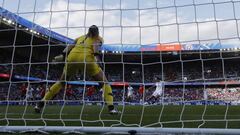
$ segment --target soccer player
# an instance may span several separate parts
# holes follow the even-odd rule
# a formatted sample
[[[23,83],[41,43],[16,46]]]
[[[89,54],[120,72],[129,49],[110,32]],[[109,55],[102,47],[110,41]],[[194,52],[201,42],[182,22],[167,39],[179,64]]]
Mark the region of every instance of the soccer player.
[[[144,86],[142,85],[141,84],[138,91],[141,97],[142,97],[142,96],[144,92]]]
[[[97,26],[93,25],[88,29],[88,33],[85,35],[81,36],[75,40],[75,45],[72,45],[68,46],[64,49],[63,53],[68,54],[67,59],[60,81],[58,81],[53,85],[51,87],[42,100],[42,102],[39,102],[35,107],[35,111],[40,113],[45,103],[43,102],[46,101],[51,100],[60,90],[64,85],[64,81],[68,81],[69,80],[80,71],[82,73],[86,72],[85,73],[90,76],[94,78],[94,80],[100,82],[99,85],[100,84],[104,92],[104,99],[108,107],[109,113],[111,114],[115,114],[119,113],[114,107],[113,102],[113,98],[112,89],[108,82],[108,81],[104,73],[101,68],[96,62],[100,62],[100,49],[99,49],[103,42],[103,38],[99,36],[99,30]],[[56,61],[64,55],[59,55],[61,56],[55,57],[55,61]]]
[[[133,96],[133,88],[130,84],[127,89],[128,89],[127,94],[127,101],[130,101],[131,98],[132,100]]]
[[[104,101],[104,93],[102,87],[99,91],[101,96],[103,97],[101,97]]]
[[[143,85],[140,85],[139,89],[138,89],[140,101],[140,103],[143,103],[144,100],[143,99],[144,97],[143,96],[145,89]]]
[[[33,95],[34,89],[30,84],[27,88],[26,96],[26,100],[29,101],[28,104],[31,105],[32,103],[33,98],[34,99]]]
[[[88,100],[91,100],[92,99],[92,95],[93,95],[95,91],[95,87],[93,86],[89,87],[87,89],[87,94]]]
[[[45,95],[46,90],[42,87],[40,87],[40,95],[42,99]]]
[[[27,87],[25,83],[24,83],[19,87],[21,95],[21,100],[24,100],[26,97]]]
[[[76,101],[77,98],[75,94],[74,95],[74,90],[72,89],[72,85],[68,85],[66,89],[66,94],[65,98],[68,100],[75,99]]]
[[[155,103],[159,97],[161,97],[164,91],[164,82],[163,81],[159,81],[155,83],[155,90],[151,96],[148,100],[150,102]]]

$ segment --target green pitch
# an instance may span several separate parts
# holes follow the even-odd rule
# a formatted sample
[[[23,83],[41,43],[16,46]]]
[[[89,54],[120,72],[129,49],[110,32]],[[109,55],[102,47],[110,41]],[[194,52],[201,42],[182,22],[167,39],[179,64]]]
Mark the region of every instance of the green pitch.
[[[67,105],[63,106],[57,105],[47,105],[45,109],[43,114],[36,114],[33,109],[33,106],[11,106],[7,107],[2,105],[0,108],[0,126],[4,126],[8,123],[13,126],[20,125],[26,125],[43,126],[46,124],[49,126],[57,125],[60,126],[103,126],[134,126],[157,127],[186,127],[195,128],[199,127],[206,128],[240,128],[240,106],[174,106],[170,105],[162,106],[118,106],[118,108],[122,113],[118,115],[112,115],[108,114],[106,107],[99,106],[95,105],[88,105],[82,106],[78,105],[72,106]],[[7,114],[5,113],[7,109]]]

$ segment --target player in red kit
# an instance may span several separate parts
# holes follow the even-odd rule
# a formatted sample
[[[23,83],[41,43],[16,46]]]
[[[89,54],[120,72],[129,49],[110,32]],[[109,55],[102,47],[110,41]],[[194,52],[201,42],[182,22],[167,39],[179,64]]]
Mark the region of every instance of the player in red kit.
[[[27,90],[27,86],[24,82],[20,87],[21,97],[22,100],[25,99]]]
[[[72,90],[72,85],[68,85],[66,91],[66,99],[70,100],[73,99],[75,99],[76,101],[77,98],[74,93],[73,88]],[[73,97],[74,98],[72,98],[72,97]]]
[[[94,86],[90,86],[92,87],[88,87],[87,90],[87,96],[90,101],[93,94],[94,94],[96,89],[95,88]]]
[[[141,84],[138,91],[140,95],[143,95],[144,91],[144,86],[142,85]]]
[[[140,103],[143,103],[143,99],[144,87],[143,85],[140,85],[138,92],[139,92],[140,98]]]

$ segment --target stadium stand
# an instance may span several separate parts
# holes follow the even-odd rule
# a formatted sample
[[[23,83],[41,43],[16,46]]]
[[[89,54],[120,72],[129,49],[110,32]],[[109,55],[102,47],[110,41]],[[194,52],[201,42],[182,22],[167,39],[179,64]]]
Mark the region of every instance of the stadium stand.
[[[108,79],[112,84],[116,101],[124,101],[123,93],[126,91],[125,85],[132,84],[134,88],[134,97],[130,102],[140,103],[141,97],[137,90],[140,84],[144,84],[146,89],[154,83],[154,78],[158,77],[167,82],[165,92],[165,100],[170,102],[183,100],[203,100],[203,85],[209,85],[208,92],[209,99],[227,99],[234,95],[234,99],[239,100],[239,95],[240,91],[236,82],[239,80],[240,72],[239,60],[240,53],[233,50],[220,51],[210,50],[188,50],[179,52],[169,51],[162,52],[154,51],[140,51],[148,48],[141,48],[133,45],[133,47],[126,46],[124,49],[127,51],[123,53],[116,52],[120,46],[110,47],[112,46],[103,46],[103,49],[107,50],[104,54],[103,62],[105,71]],[[1,48],[0,67],[1,74],[9,74],[13,77],[9,77],[13,82],[10,90],[16,90],[9,98],[9,100],[19,100],[18,95],[20,91],[17,90],[24,83],[30,83],[33,90],[34,99],[39,99],[43,88],[46,91],[51,83],[58,79],[63,67],[63,63],[52,63],[50,60],[62,51],[65,45],[72,42],[72,40],[59,34],[50,31],[35,24],[23,19],[16,23],[4,21],[4,14],[0,14],[3,21],[0,22],[0,35],[2,37],[0,44]],[[74,83],[72,88],[76,96],[76,100],[82,99],[85,92],[83,92],[84,87],[78,83]],[[9,80],[3,79],[1,83],[0,99],[5,100],[8,92]],[[95,92],[92,97],[86,100],[97,101],[101,101],[101,92]],[[146,90],[145,97],[145,101],[152,94],[151,90]],[[17,16],[1,8],[1,11],[8,12],[8,17],[12,18]],[[79,81],[84,77],[80,75],[75,77],[73,80]],[[59,94],[54,99],[63,99],[63,94]],[[73,100],[72,96],[67,100]],[[32,26],[24,25],[31,23]],[[222,94],[222,90],[227,91]],[[185,88],[183,85],[190,86]],[[184,64],[181,60],[185,60]],[[48,82],[45,80],[52,80]],[[91,81],[88,77],[87,80]]]

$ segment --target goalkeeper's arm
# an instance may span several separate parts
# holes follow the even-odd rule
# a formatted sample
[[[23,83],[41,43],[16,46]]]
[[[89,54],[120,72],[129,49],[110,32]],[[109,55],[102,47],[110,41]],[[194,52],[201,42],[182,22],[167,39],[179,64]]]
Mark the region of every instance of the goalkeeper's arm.
[[[102,61],[100,55],[101,52],[100,51],[101,46],[103,42],[103,41],[104,40],[100,39],[93,44],[94,55],[97,61],[98,64],[100,64],[98,65],[102,67],[102,62],[101,64]]]
[[[61,62],[65,60],[65,58],[69,53],[75,45],[75,44],[77,40],[78,39],[76,39],[74,44],[70,45],[69,45],[65,48],[61,54],[54,57],[53,62]]]
[[[68,45],[63,51],[61,54],[54,57],[53,62],[63,62],[64,61],[66,56],[67,56],[70,51],[75,45]]]

